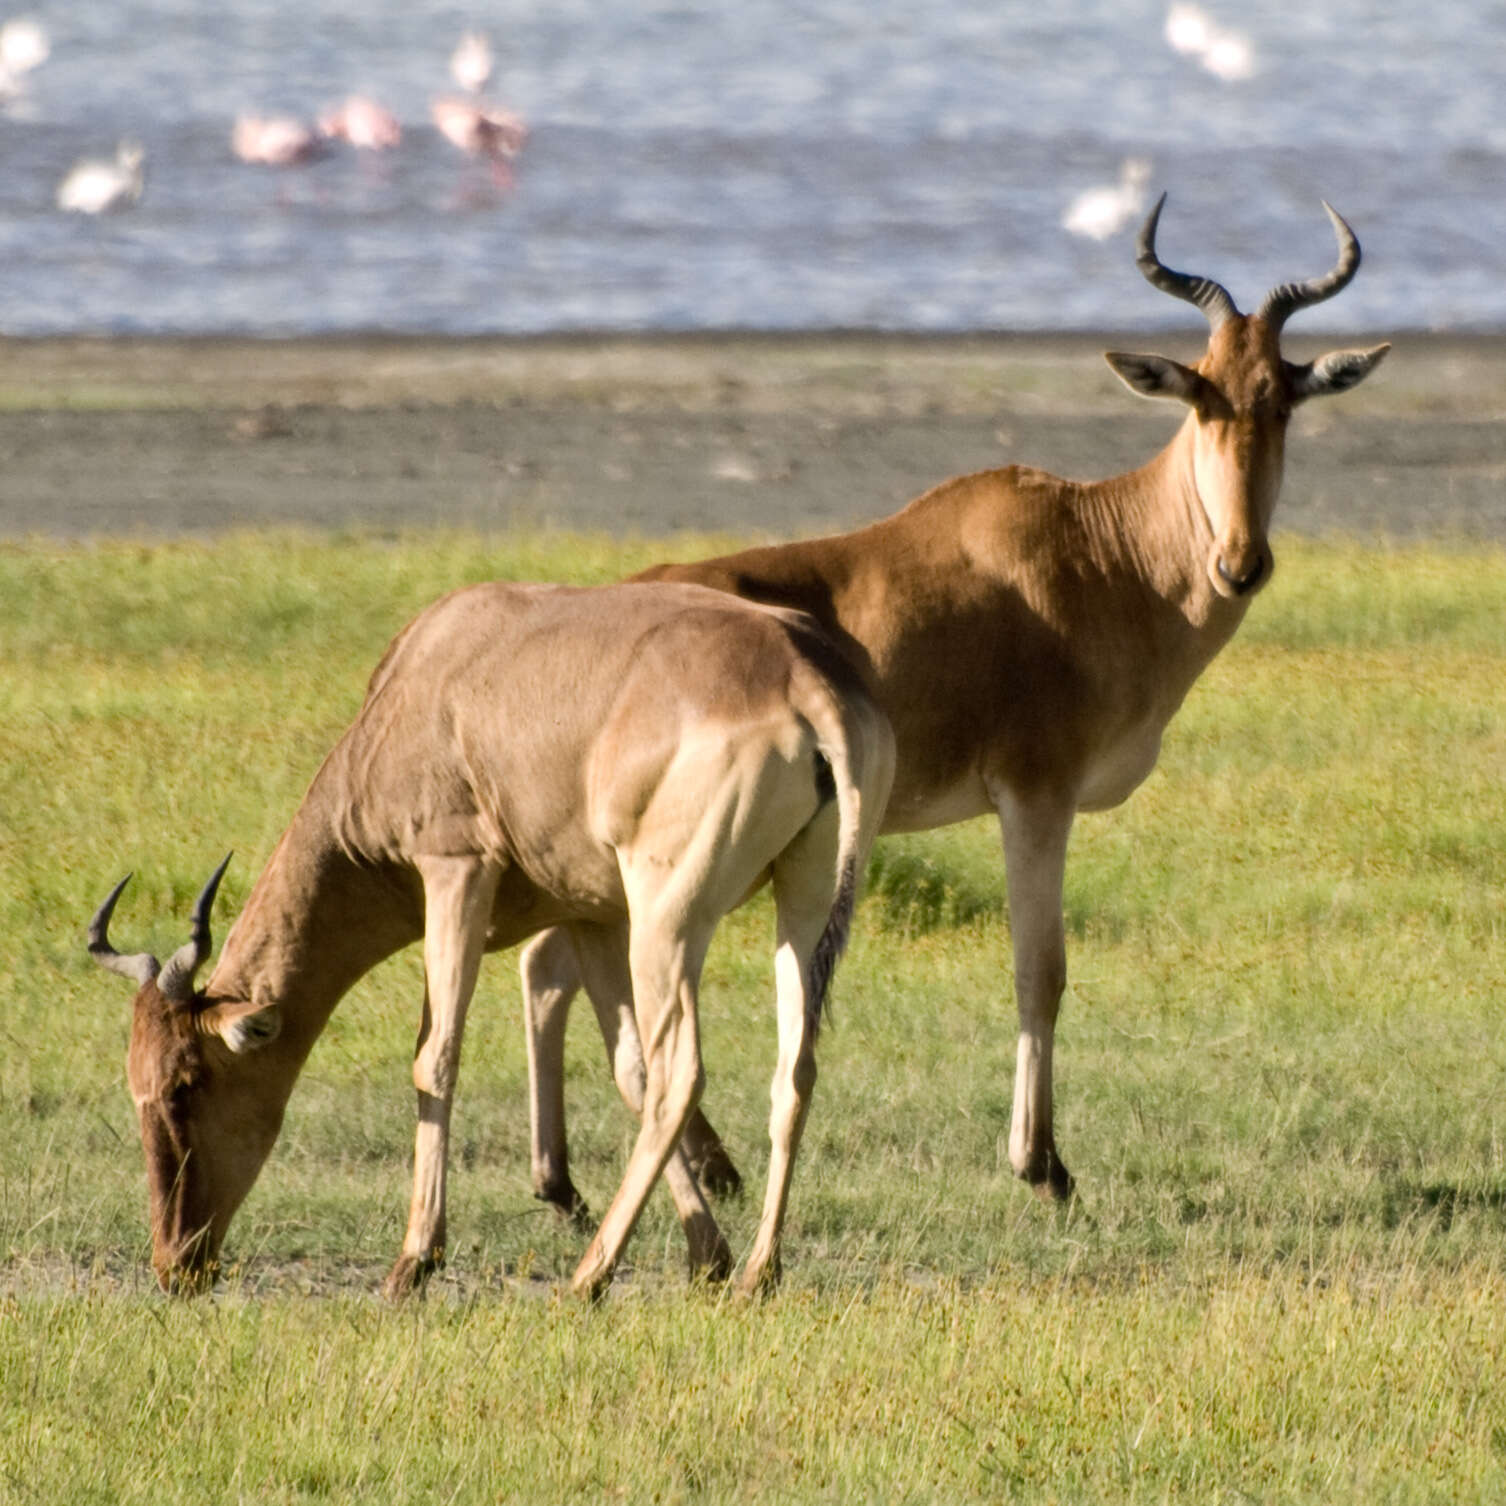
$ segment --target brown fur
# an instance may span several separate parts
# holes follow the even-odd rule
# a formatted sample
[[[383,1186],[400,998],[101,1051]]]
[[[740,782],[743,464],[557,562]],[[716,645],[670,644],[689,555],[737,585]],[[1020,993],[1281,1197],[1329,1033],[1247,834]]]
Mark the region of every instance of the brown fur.
[[[1281,358],[1278,325],[1292,306],[1244,317],[1221,290],[1207,349],[1194,368],[1156,356],[1109,355],[1116,372],[1142,395],[1174,398],[1189,412],[1167,448],[1134,472],[1090,483],[1015,465],[944,481],[893,516],[851,533],[740,551],[714,560],[656,566],[637,579],[698,583],[757,601],[797,608],[815,618],[859,667],[895,730],[898,762],[883,830],[905,832],[996,812],[1005,842],[1021,1031],[1010,1157],[1019,1176],[1061,1198],[1072,1186],[1051,1132],[1051,1048],[1065,968],[1060,894],[1067,839],[1075,811],[1117,805],[1151,772],[1163,730],[1202,671],[1235,632],[1253,594],[1272,574],[1268,531],[1282,477],[1287,421],[1299,401],[1357,384],[1386,351],[1340,352],[1299,368]],[[565,1011],[580,980],[567,946],[546,935],[529,947],[523,966],[533,1076],[535,1189],[541,1197],[572,1204],[580,1200],[568,1176],[558,1069]],[[733,1186],[738,1175],[700,1112],[691,1121],[687,1152]],[[1351,265],[1320,292],[1328,297],[1358,266],[1357,242]],[[1153,239],[1155,214],[1142,234],[1142,248]]]

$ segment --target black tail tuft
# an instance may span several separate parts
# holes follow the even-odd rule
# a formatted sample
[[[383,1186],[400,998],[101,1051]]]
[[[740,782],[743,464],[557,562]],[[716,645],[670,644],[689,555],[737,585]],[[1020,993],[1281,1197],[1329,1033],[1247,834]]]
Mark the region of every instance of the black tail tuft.
[[[855,858],[849,857],[844,867],[838,889],[827,924],[813,952],[809,967],[807,997],[807,1026],[812,1042],[817,1038],[826,1003],[827,994],[836,965],[846,945],[855,905],[857,877]]]

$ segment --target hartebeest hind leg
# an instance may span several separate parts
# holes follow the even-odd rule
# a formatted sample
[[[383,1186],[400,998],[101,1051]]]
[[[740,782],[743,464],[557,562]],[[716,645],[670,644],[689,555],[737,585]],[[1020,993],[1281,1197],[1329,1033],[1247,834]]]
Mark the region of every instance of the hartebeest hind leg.
[[[1065,862],[1074,805],[1051,797],[1022,799],[1005,790],[995,798],[1003,835],[1016,990],[1020,1025],[1009,1150],[1012,1169],[1041,1195],[1063,1201],[1072,1195],[1073,1181],[1056,1150],[1053,1126],[1052,1071],[1055,1027],[1066,979],[1063,897]]]
[[[569,928],[580,976],[594,1005],[616,1085],[630,1110],[642,1120],[646,1086],[646,1067],[635,1021],[628,926],[575,925]],[[691,1273],[715,1281],[725,1280],[732,1268],[732,1254],[680,1145],[675,1146],[664,1168],[664,1175],[684,1231]]]
[[[383,1287],[388,1298],[398,1299],[416,1290],[443,1260],[446,1235],[445,1206],[449,1126],[467,1008],[475,987],[499,875],[495,867],[468,857],[419,858],[425,896],[424,960],[427,992],[412,1074],[419,1098],[411,1213],[401,1252]]]
[[[519,959],[529,1080],[533,1196],[554,1206],[560,1212],[583,1224],[589,1216],[588,1206],[570,1177],[565,1129],[564,1082],[565,1030],[569,1009],[581,983],[579,962],[571,935],[562,925],[542,932],[522,948]],[[608,1057],[616,1073],[614,1046],[608,1043]]]
[[[830,855],[835,839],[829,829],[818,837],[816,827],[836,817],[830,806],[777,862],[773,878],[777,918],[776,984],[777,990],[778,1056],[771,1091],[770,1133],[771,1155],[765,1200],[758,1232],[739,1284],[749,1295],[773,1289],[781,1279],[781,1235],[796,1158],[817,1076],[814,1046],[826,980],[815,976],[813,963],[834,904],[833,876]]]
[[[622,1182],[574,1275],[571,1288],[579,1295],[597,1296],[606,1287],[656,1180],[667,1165],[689,1116],[704,1087],[696,999],[699,974],[712,929],[709,924],[688,935],[683,929],[654,922],[645,912],[658,906],[637,908],[630,941],[631,973],[636,1019],[646,1061],[640,1128]]]
[[[563,1092],[565,1030],[571,1005],[581,985],[581,967],[569,929],[561,925],[542,932],[521,950],[520,964],[529,1066],[533,1195],[581,1222],[588,1216],[588,1207],[569,1175]],[[732,1196],[741,1190],[742,1179],[715,1130],[697,1107],[693,1112],[682,1137],[682,1149],[700,1186],[712,1196]],[[615,1018],[610,1022],[603,1014],[604,1006],[593,997],[613,1072],[619,1082],[619,1043],[623,1036]],[[614,994],[631,997],[625,960]],[[625,1035],[636,1045],[636,1031],[630,1028]]]

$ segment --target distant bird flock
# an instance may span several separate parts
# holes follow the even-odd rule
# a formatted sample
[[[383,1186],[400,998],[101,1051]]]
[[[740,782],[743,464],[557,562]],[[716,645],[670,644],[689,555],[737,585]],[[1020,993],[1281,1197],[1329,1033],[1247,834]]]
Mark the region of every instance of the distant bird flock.
[[[1209,72],[1227,83],[1250,78],[1255,71],[1254,52],[1248,39],[1237,33],[1220,28],[1195,4],[1179,3],[1171,6],[1164,28],[1165,39],[1176,52],[1194,58]]]
[[[307,163],[339,141],[362,151],[381,152],[399,147],[404,132],[397,118],[377,100],[353,94],[308,122],[291,115],[244,112],[234,122],[229,142],[234,156],[243,163],[280,168]],[[429,109],[434,128],[458,150],[489,162],[498,185],[511,186],[510,163],[521,150],[529,134],[522,118],[483,96],[495,68],[490,41],[478,31],[465,33],[449,59],[449,73],[461,92],[435,96]],[[140,199],[145,181],[145,154],[138,141],[121,140],[114,157],[76,162],[57,189],[56,203],[63,210],[94,215],[126,207]],[[1180,0],[1167,13],[1163,33],[1167,45],[1224,82],[1242,81],[1256,72],[1250,40],[1215,23],[1199,6]],[[1139,156],[1124,159],[1117,183],[1092,186],[1076,194],[1064,212],[1060,223],[1069,234],[1093,240],[1110,239],[1139,218],[1151,169],[1150,161]],[[29,74],[48,60],[51,48],[46,30],[34,19],[13,19],[0,26],[0,104],[11,108],[24,97]]]
[[[292,115],[244,112],[235,119],[228,142],[233,156],[243,163],[278,168],[297,166],[318,157],[338,141],[361,151],[384,152],[399,147],[404,132],[396,116],[379,102],[364,95],[352,95],[322,111],[311,123]],[[487,160],[500,186],[511,186],[510,162],[524,146],[529,130],[521,117],[482,95],[495,70],[491,46],[484,34],[467,32],[449,59],[450,75],[464,93],[435,96],[430,108],[434,126],[447,141],[468,155]],[[86,158],[73,165],[55,191],[59,210],[95,215],[130,207],[142,196],[146,177],[146,155],[140,143],[130,138],[119,141],[114,157]],[[12,113],[23,113],[29,75],[49,58],[52,44],[44,27],[35,19],[7,20],[0,28],[0,106]]]

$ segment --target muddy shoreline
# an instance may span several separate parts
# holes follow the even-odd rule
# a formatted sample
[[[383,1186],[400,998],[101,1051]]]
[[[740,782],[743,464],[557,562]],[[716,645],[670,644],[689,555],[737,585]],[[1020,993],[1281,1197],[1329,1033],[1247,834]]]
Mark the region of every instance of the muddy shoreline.
[[[1139,465],[1166,441],[1179,419],[1174,409],[1129,395],[1100,358],[1104,348],[1152,348],[1189,360],[1200,352],[1196,330],[1161,337],[980,335],[950,339],[853,335],[504,339],[180,340],[0,340],[0,535],[13,540],[172,536],[280,526],[389,532],[448,525],[485,531],[545,527],[654,537],[684,530],[782,537],[850,527],[883,515],[945,476],[1019,461],[1086,478]],[[1506,338],[1395,335],[1392,355],[1360,390],[1300,409],[1292,428],[1278,529],[1310,535],[1506,541]],[[1287,354],[1298,361],[1339,342],[1305,339],[1293,331]]]

